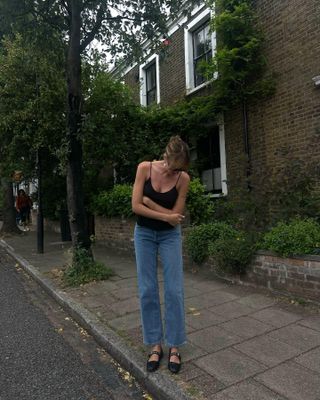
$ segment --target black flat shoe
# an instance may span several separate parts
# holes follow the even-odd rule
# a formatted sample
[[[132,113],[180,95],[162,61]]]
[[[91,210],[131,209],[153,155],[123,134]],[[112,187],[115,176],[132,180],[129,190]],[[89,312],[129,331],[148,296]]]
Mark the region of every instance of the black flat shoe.
[[[180,353],[176,352],[171,352],[171,349],[169,349],[168,366],[169,371],[172,373],[177,374],[180,370],[181,366],[181,357]],[[171,356],[176,356],[179,358],[180,362],[180,363],[172,362],[170,360]]]
[[[156,371],[159,367],[160,366],[160,362],[163,356],[163,351],[161,347],[161,351],[155,351],[155,350],[149,353],[148,357],[147,366],[147,370],[148,372],[152,372]],[[159,357],[157,361],[149,361],[149,358],[154,354],[155,354]]]

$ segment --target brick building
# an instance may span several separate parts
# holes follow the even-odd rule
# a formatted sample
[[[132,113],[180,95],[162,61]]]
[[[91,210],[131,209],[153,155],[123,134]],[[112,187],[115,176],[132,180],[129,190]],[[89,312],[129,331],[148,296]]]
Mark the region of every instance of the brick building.
[[[262,170],[271,175],[281,168],[283,161],[283,151],[289,152],[292,159],[299,159],[306,162],[320,160],[320,77],[320,4],[319,0],[256,0],[255,5],[260,25],[265,34],[266,39],[264,52],[270,69],[276,76],[276,92],[271,98],[257,103],[248,109],[248,140],[251,160],[252,174]],[[164,105],[172,104],[184,98],[208,94],[209,89],[208,82],[196,71],[196,66],[199,61],[213,57],[216,45],[215,33],[210,33],[208,27],[211,11],[204,6],[199,6],[194,10],[190,19],[182,18],[169,26],[169,55],[164,59],[157,54],[151,54],[144,64],[131,66],[122,71],[123,80],[134,89],[136,101],[145,106],[155,102]],[[239,182],[246,174],[243,164],[245,141],[243,130],[242,109],[235,109],[220,117],[220,122],[213,124],[208,137],[199,141],[192,151],[192,158],[202,157],[206,158],[201,175],[203,182],[214,195],[226,194],[233,191],[230,182]]]

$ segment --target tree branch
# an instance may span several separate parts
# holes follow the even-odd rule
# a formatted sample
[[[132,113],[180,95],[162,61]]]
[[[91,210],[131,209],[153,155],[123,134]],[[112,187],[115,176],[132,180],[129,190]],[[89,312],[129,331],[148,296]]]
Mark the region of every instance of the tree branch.
[[[96,21],[92,29],[83,40],[80,45],[80,52],[83,52],[85,48],[89,45],[94,38],[97,33],[98,33],[103,21],[105,20],[104,15],[104,10],[102,6],[101,5],[97,13]]]

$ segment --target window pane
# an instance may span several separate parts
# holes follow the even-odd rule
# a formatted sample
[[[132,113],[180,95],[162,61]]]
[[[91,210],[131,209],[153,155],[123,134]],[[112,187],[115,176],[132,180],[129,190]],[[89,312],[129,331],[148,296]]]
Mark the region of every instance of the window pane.
[[[149,105],[155,102],[156,100],[156,89],[154,89],[147,92],[147,105]]]
[[[147,68],[146,73],[147,86],[147,90],[150,89],[154,88],[156,85],[156,66],[157,65],[153,64],[151,66]]]
[[[205,61],[209,61],[212,57],[212,44],[209,23],[203,25],[195,31],[193,33],[193,54],[194,76],[194,88],[200,85],[206,81],[206,79],[201,73],[201,64]]]
[[[219,127],[215,127],[212,132],[205,137],[199,139],[197,143],[197,157],[200,163],[199,166],[199,173],[201,177],[202,182],[206,187],[207,191],[211,191],[214,193],[221,193],[222,189],[221,174],[221,165],[220,144],[220,140]]]
[[[146,101],[147,105],[149,105],[156,101],[157,95],[156,71],[156,64],[154,63],[147,67],[145,71],[146,77]]]

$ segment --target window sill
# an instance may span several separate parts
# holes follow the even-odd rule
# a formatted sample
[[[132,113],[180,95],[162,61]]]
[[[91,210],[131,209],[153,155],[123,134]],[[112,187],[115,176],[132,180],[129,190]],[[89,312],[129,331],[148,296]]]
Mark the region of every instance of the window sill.
[[[191,89],[187,89],[186,92],[186,94],[187,96],[197,92],[202,89],[208,86],[212,81],[212,80],[205,82],[200,85],[196,87]]]

